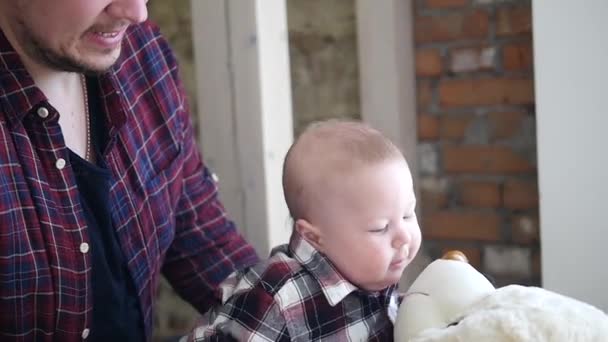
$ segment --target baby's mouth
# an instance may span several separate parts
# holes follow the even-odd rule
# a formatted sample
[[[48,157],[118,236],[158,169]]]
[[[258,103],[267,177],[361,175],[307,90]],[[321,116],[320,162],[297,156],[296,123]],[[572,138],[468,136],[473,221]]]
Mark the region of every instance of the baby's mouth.
[[[407,260],[409,255],[409,249],[407,245],[405,244],[401,246],[398,252],[396,257],[391,264],[398,264],[403,262]]]
[[[397,266],[402,264],[408,259],[402,258],[400,259],[399,259],[392,261],[390,265],[393,266]]]

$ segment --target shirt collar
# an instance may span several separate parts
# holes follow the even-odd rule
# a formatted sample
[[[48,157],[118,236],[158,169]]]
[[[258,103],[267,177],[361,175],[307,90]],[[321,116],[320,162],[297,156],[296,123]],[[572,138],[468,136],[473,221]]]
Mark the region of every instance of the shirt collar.
[[[289,245],[289,248],[294,257],[307,271],[311,273],[318,282],[329,304],[333,306],[339,303],[347,296],[351,293],[359,290],[357,287],[344,278],[329,260],[296,232],[294,232]]]
[[[0,29],[0,106],[3,112],[7,115],[7,119],[21,119],[39,103],[47,100],[43,93],[36,87],[34,81],[25,68],[19,55],[14,49],[4,34]]]

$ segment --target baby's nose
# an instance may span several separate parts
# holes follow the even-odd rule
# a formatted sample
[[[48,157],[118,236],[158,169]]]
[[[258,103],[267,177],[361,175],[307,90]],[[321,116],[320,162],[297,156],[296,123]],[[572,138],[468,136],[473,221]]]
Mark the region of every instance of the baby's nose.
[[[403,228],[402,227],[393,240],[393,248],[401,250],[401,249],[406,248],[409,243],[411,239],[411,235],[407,229]]]

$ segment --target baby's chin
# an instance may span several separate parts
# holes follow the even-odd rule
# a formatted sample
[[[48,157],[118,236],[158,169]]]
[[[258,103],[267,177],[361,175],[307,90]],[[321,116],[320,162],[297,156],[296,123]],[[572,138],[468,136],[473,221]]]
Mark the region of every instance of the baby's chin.
[[[380,291],[385,289],[396,284],[400,282],[400,276],[396,276],[388,275],[385,278],[372,285],[366,286],[358,286],[365,290],[374,292],[375,291]]]
[[[389,269],[383,282],[385,285],[384,287],[392,286],[393,285],[399,283],[407,265],[408,264],[404,265],[398,269]]]
[[[369,291],[378,291],[382,290],[399,283],[404,272],[407,266],[411,263],[411,259],[407,259],[401,264],[396,267],[389,265],[385,266],[386,271],[373,285],[365,286],[360,286],[358,287],[363,288]]]
[[[386,286],[391,286],[398,283],[401,279],[402,272],[397,276],[391,277],[387,279]]]

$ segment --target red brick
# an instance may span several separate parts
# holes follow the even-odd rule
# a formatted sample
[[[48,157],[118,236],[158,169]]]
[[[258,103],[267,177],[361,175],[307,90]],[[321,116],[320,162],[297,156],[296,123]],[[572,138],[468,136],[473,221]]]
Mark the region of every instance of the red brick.
[[[477,173],[504,174],[527,173],[536,170],[535,166],[523,157],[517,154],[511,149],[505,146],[492,146],[471,145],[467,146],[443,146],[443,163],[445,171],[449,173]]]
[[[523,112],[495,112],[488,115],[490,137],[493,141],[497,140],[513,138],[520,131],[523,126],[523,122],[527,114]]]
[[[416,75],[424,77],[425,76],[430,77],[435,76],[439,76],[442,70],[442,66],[441,57],[439,51],[434,49],[425,49],[421,50],[417,50],[415,58]]]
[[[500,226],[501,220],[498,214],[492,213],[477,213],[469,212],[465,213],[449,211],[443,211],[423,215],[422,228],[423,239],[437,239],[460,240],[497,241],[501,240]]]
[[[436,116],[426,115],[428,114],[423,114],[418,116],[418,140],[435,140],[439,138],[439,120]]]
[[[497,35],[502,36],[524,34],[528,34],[532,32],[532,15],[530,6],[523,6],[519,7],[505,7],[498,9],[496,26],[497,30]]]
[[[450,251],[457,250],[465,254],[468,260],[470,265],[479,270],[481,266],[481,250],[476,247],[470,247],[460,246],[457,244],[452,244],[442,248],[441,251],[442,255]]]
[[[484,70],[491,70],[495,68],[495,62],[496,48],[491,46],[476,46],[478,47],[458,48],[452,49],[450,52],[450,70],[453,72],[468,72]]]
[[[432,101],[433,95],[433,90],[429,81],[422,80],[418,80],[417,85],[417,108],[424,109],[429,107]]]
[[[525,43],[519,43],[508,45],[503,48],[503,54],[504,68],[509,71],[520,70],[531,70],[533,66],[533,59],[532,42],[527,42]]]
[[[530,181],[512,180],[506,182],[504,187],[503,198],[504,207],[511,209],[531,209],[538,208],[538,190],[537,183]]]
[[[530,104],[534,103],[534,88],[532,79],[504,78],[487,78],[483,79],[471,79],[445,80],[440,83],[439,90],[440,105],[446,108],[466,106],[501,105],[507,105]]]
[[[418,187],[420,190],[420,197],[419,201],[420,207],[424,212],[434,211],[445,208],[448,203],[448,194],[450,187],[450,183],[446,178],[428,177],[420,177],[418,180]]]
[[[529,245],[534,244],[538,244],[540,240],[539,231],[539,221],[538,214],[534,214],[532,215],[519,215],[512,217],[511,223],[512,231],[512,238],[513,242],[520,244]]]
[[[427,9],[428,8],[434,8],[432,9],[441,8],[454,8],[463,7],[467,5],[468,5],[469,0],[427,0],[425,1]]]
[[[441,138],[445,139],[449,139],[460,140],[464,138],[467,130],[473,118],[469,116],[463,117],[449,117],[443,116],[440,120],[440,134]]]
[[[446,208],[448,203],[448,198],[446,193],[442,192],[437,192],[426,190],[421,190],[420,193],[420,201],[419,199],[420,207],[423,212],[430,212]]]
[[[501,196],[499,184],[494,182],[488,182],[468,181],[461,184],[460,188],[461,190],[460,196],[463,205],[471,207],[479,207],[498,208],[501,204]]]
[[[414,33],[416,43],[424,43],[450,41],[464,39],[477,39],[486,37],[488,35],[489,21],[487,12],[483,10],[478,10],[471,12],[461,12],[438,16],[418,16],[415,20]]]

